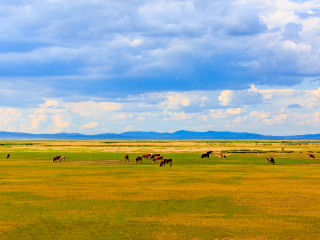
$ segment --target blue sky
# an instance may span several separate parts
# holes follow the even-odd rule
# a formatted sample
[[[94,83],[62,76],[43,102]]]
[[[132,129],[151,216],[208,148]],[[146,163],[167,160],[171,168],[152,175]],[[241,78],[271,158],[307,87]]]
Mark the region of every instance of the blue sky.
[[[320,132],[320,24],[320,1],[255,0],[223,1],[202,0],[176,1],[154,0],[115,1],[99,0],[2,0],[0,7],[0,130],[38,133],[76,132],[90,134],[109,132],[140,131],[172,132],[180,130],[201,131],[224,131],[249,132],[278,135],[288,135]]]

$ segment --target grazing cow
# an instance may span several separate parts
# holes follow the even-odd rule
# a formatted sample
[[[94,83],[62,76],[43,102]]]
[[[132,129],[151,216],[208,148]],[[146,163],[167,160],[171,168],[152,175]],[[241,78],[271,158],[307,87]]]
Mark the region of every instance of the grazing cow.
[[[65,156],[61,156],[63,157],[60,157],[60,162],[63,161],[65,161]]]
[[[162,160],[163,158],[163,156],[155,156],[152,161],[152,163],[156,162],[158,160]]]
[[[144,158],[150,158],[148,157],[152,154],[146,154],[141,156]]]
[[[266,161],[268,165],[270,162],[271,164],[275,164],[274,158],[270,157],[267,157]]]
[[[141,165],[142,163],[142,158],[143,157],[140,156],[136,157],[136,165],[140,160]]]
[[[157,156],[161,156],[159,155],[161,154],[151,153],[147,156],[147,158],[152,159]]]
[[[312,154],[308,154],[308,158],[312,158],[315,159],[315,156]]]
[[[284,148],[282,148],[282,153],[284,150]]]
[[[207,152],[206,154],[202,154],[201,159],[205,158],[205,157],[210,159],[209,156],[209,154]]]
[[[125,155],[125,161],[129,162],[129,156],[127,155]]]
[[[223,154],[219,154],[219,158],[223,158],[226,159],[226,156]]]
[[[7,160],[10,156],[9,152],[6,156]]]
[[[170,168],[172,165],[172,159],[163,159],[160,164],[160,167],[165,166],[165,164],[169,164],[170,162]]]
[[[53,164],[54,162],[59,160],[61,163],[61,158],[60,160],[61,156],[55,156],[53,159]]]
[[[212,151],[208,151],[207,154],[212,154],[214,152]]]

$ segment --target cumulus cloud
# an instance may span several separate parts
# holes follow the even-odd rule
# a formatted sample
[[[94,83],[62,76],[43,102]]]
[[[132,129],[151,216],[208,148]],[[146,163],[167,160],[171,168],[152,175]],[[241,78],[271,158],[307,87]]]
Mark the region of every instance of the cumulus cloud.
[[[90,123],[89,123],[81,127],[82,128],[96,128],[99,124],[96,122],[92,122]]]
[[[302,24],[298,24],[293,22],[290,22],[285,25],[283,33],[282,32],[283,39],[288,40],[295,41],[300,39],[299,32],[303,31],[302,30]]]
[[[124,132],[136,130],[135,129],[133,126],[130,125],[123,129]]]
[[[306,106],[308,108],[315,108],[319,107],[319,104],[317,103],[311,103]]]
[[[305,19],[313,17],[320,17],[320,12],[310,12],[312,13],[308,12],[295,12],[295,14],[301,18]]]
[[[297,2],[290,2],[286,0],[263,2],[245,1],[214,1],[202,0],[180,1],[91,1],[62,1],[21,1],[1,2],[0,34],[1,38],[0,57],[0,68],[1,72],[0,87],[5,87],[8,97],[2,99],[1,106],[17,106],[16,96],[24,99],[23,104],[36,105],[57,96],[77,102],[82,102],[96,98],[106,100],[134,94],[164,91],[216,90],[220,89],[239,90],[254,84],[293,85],[301,82],[304,76],[318,76],[320,72],[319,62],[320,56],[319,35],[316,30],[318,13],[309,10],[319,8],[317,1]],[[16,89],[24,81],[24,88]],[[184,100],[182,104],[189,105],[188,100]]]
[[[235,109],[229,109],[225,112],[228,114],[235,115],[241,114],[247,111],[246,110],[245,108],[237,108]]]
[[[192,119],[192,115],[194,114],[190,114],[183,112],[165,112],[165,115],[166,117],[162,119],[166,121],[170,120],[174,120],[179,121],[188,120]]]
[[[225,19],[222,20],[225,22],[225,32],[230,35],[234,36],[245,35],[253,35],[258,34],[264,32],[268,29],[267,25],[260,19],[257,13],[252,9],[248,8],[248,6],[232,10]]]
[[[115,115],[112,117],[116,120],[126,119],[127,117],[127,115],[125,114],[118,114],[120,115]]]
[[[227,90],[223,91],[219,97],[219,102],[220,100],[222,105],[248,105],[259,104],[263,102],[263,96],[258,90],[255,86],[251,85],[251,89],[245,90],[241,90],[237,91],[233,90]]]
[[[237,116],[237,118],[232,122],[237,123],[249,123],[249,118],[246,116],[240,117],[242,116]]]
[[[71,123],[70,116],[65,114],[58,114],[53,116],[52,117],[53,123],[52,121],[53,128],[52,132],[57,133],[62,131],[62,129],[68,128]]]
[[[29,129],[29,130],[38,129],[39,126],[38,125],[40,121],[42,121],[46,120],[46,117],[48,116],[44,115],[39,115],[31,114],[27,117],[30,117],[32,120],[32,125]]]

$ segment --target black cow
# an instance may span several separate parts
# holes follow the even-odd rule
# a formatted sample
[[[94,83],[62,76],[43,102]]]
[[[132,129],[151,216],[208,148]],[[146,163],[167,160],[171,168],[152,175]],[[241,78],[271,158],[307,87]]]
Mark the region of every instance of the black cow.
[[[315,156],[312,154],[308,154],[308,158],[312,158],[315,159]]]
[[[209,153],[205,153],[207,154],[202,154],[201,159],[205,158],[205,157],[209,159],[211,159],[209,157]]]

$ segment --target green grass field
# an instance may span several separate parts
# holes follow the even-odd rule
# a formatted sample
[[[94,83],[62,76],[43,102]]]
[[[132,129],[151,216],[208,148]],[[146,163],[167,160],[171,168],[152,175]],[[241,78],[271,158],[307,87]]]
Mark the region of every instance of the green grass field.
[[[72,141],[0,141],[0,148],[0,197],[0,239],[320,239],[320,153],[320,142],[312,141],[180,141],[141,141],[137,142],[105,141],[80,142]],[[173,166],[159,167],[159,163],[153,165],[150,160],[143,160],[143,164],[134,164],[134,157],[151,152],[158,152],[173,159]],[[66,163],[51,163],[54,155],[66,155]],[[210,160],[199,158],[206,150],[214,150]],[[266,159],[269,155],[275,158],[275,165],[266,165]],[[223,151],[228,159],[220,159],[216,156]],[[313,152],[317,159],[307,159],[308,152]],[[124,154],[129,154],[131,162],[125,163]],[[6,159],[6,153],[10,153],[11,157]],[[285,147],[285,152],[281,152],[281,147]]]

